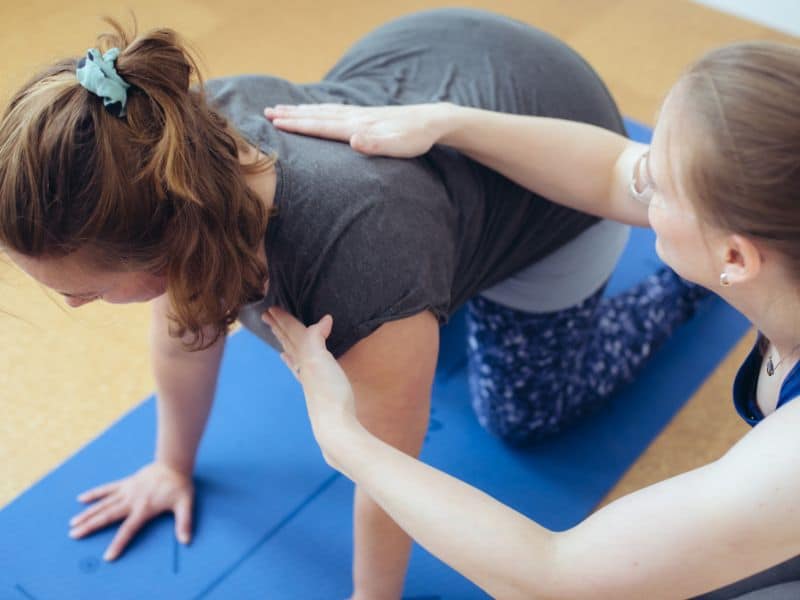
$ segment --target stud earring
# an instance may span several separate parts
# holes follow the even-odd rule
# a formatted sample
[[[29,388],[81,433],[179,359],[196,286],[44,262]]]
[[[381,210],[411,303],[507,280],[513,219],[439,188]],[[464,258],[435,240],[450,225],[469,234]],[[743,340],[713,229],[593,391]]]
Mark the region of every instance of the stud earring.
[[[723,272],[720,276],[720,285],[724,287],[730,286],[731,284],[728,273],[727,272]]]

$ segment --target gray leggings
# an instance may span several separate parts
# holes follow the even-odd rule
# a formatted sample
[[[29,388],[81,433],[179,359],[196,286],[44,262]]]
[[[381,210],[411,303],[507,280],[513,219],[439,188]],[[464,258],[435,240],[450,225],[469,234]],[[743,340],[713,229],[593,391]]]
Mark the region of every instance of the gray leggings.
[[[800,600],[800,556],[749,577],[709,593],[698,596],[693,600]]]

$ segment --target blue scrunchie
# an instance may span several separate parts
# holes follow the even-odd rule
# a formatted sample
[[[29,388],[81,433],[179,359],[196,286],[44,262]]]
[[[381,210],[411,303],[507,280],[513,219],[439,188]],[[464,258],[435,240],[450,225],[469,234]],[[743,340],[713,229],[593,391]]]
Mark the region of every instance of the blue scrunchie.
[[[102,98],[105,108],[114,115],[118,117],[124,117],[127,98],[127,91],[130,85],[121,78],[116,71],[114,64],[120,52],[118,48],[112,48],[102,55],[98,49],[94,48],[88,50],[86,56],[79,61],[76,73],[79,83],[90,92]]]

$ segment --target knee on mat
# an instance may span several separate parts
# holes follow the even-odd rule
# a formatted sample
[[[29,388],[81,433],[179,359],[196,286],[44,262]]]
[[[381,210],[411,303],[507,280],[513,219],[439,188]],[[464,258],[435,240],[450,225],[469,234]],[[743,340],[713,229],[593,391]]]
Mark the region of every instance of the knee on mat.
[[[519,446],[529,445],[545,439],[558,433],[579,415],[567,415],[558,410],[560,403],[556,402],[535,406],[503,394],[487,393],[487,390],[477,390],[471,385],[473,409],[480,424],[483,428],[510,445]]]
[[[532,395],[524,390],[518,390],[516,395],[508,388],[501,390],[496,389],[492,382],[484,379],[470,377],[470,389],[472,397],[472,405],[477,418],[483,428],[510,445],[521,446],[533,444],[558,434],[604,404],[603,399],[593,394],[582,393],[566,385],[559,391],[552,390],[540,394]]]

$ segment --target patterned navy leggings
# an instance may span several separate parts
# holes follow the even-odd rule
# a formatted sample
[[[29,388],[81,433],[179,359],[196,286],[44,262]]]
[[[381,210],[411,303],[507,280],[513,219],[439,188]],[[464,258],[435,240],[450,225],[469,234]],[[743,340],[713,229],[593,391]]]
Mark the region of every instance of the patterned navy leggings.
[[[665,267],[636,286],[614,297],[604,297],[602,289],[578,305],[557,312],[530,313],[510,308],[478,296],[469,302],[467,308],[469,382],[475,411],[482,426],[512,444],[526,444],[556,433],[582,416],[601,406],[612,393],[632,380],[647,359],[676,328],[694,314],[697,304],[710,293],[706,290],[685,281]]]

